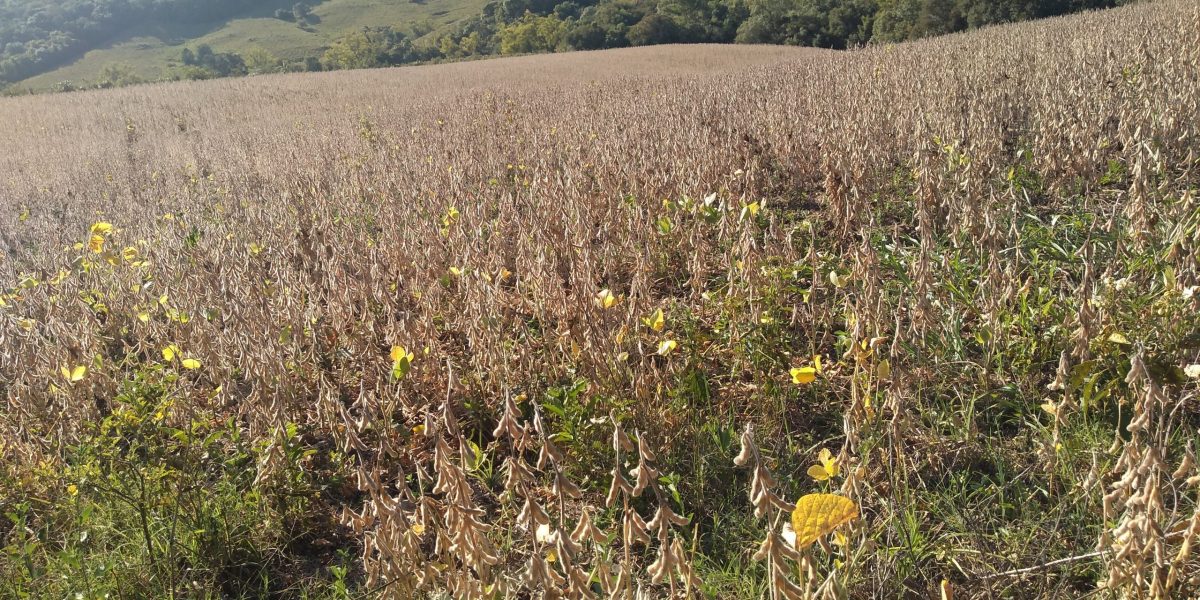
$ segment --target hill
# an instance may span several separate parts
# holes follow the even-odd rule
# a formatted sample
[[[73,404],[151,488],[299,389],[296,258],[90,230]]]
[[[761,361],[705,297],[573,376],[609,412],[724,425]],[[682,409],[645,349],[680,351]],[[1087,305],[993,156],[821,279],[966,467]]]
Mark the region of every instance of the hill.
[[[845,51],[738,45],[674,45],[409,67],[189,81],[0,99],[0,579],[2,598],[781,598],[1194,598],[1200,596],[1200,472],[1195,455],[1200,442],[1200,13],[1192,0],[1167,0],[902,44]]]
[[[294,0],[270,2],[226,2],[231,7],[215,16],[195,15],[153,17],[148,8],[140,12],[130,8],[131,18],[111,25],[109,32],[93,40],[84,40],[56,61],[62,65],[19,80],[19,88],[49,89],[67,80],[80,85],[99,80],[105,67],[116,66],[141,79],[152,80],[167,78],[181,66],[182,50],[207,45],[217,52],[235,53],[245,56],[255,52],[263,52],[291,64],[302,63],[305,58],[318,58],[331,43],[348,32],[381,25],[392,25],[424,33],[477,14],[483,5],[482,0],[333,0],[315,2],[306,19],[298,22],[291,16]],[[282,10],[290,19],[275,18],[275,13]]]
[[[246,0],[62,0],[6,0],[0,4],[0,84],[10,82],[8,93],[114,86],[165,79],[193,79],[286,71],[361,68],[463,59],[485,55],[508,55],[679,43],[744,43],[796,45],[841,49],[868,44],[889,43],[1121,4],[1127,0],[710,0],[342,0],[290,5],[288,0],[253,2]]]

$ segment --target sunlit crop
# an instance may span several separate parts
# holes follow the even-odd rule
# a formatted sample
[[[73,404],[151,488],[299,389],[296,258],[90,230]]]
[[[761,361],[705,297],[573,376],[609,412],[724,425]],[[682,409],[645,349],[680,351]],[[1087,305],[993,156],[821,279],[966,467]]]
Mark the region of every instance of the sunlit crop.
[[[1195,598],[1200,588],[1200,476],[1195,455],[1200,438],[1200,13],[1190,1],[1162,1],[902,45],[838,52],[758,47],[668,47],[390,70],[261,77],[0,100],[0,569],[0,597],[778,598]]]

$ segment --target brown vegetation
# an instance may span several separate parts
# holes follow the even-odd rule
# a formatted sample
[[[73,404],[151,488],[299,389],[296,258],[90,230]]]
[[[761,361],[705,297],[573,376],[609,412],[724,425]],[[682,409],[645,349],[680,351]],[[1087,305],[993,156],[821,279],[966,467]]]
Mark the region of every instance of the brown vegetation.
[[[1121,597],[1189,597],[1200,588],[1190,547],[1200,532],[1194,447],[1199,423],[1196,380],[1168,376],[1196,360],[1200,204],[1195,198],[1200,91],[1200,11],[1186,1],[1167,1],[902,45],[839,53],[763,47],[674,46],[385,70],[263,77],[0,100],[0,425],[3,509],[29,504],[29,530],[50,531],[66,485],[94,499],[105,492],[68,451],[103,420],[124,414],[129,382],[153,380],[166,408],[149,416],[183,432],[232,419],[238,435],[261,444],[248,468],[263,496],[285,489],[310,501],[273,527],[301,527],[279,551],[299,570],[306,555],[326,565],[322,543],[354,549],[361,592],[407,597],[444,590],[458,597],[640,595],[930,597],[945,578],[959,596],[1073,597],[1101,588]],[[783,541],[781,504],[819,488],[854,500],[862,513],[834,543],[796,550]],[[123,575],[183,592],[237,576],[164,561],[146,525],[148,569]],[[822,447],[835,449],[820,483],[804,475]],[[788,372],[811,364],[824,357],[812,384]],[[25,563],[0,557],[0,573],[15,578]],[[734,469],[740,434],[748,469]],[[48,535],[44,547],[72,545]]]

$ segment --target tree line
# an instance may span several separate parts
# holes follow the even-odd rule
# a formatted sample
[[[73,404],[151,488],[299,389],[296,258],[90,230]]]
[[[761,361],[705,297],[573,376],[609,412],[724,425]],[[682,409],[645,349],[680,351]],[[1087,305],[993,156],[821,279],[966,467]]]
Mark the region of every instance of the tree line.
[[[1060,15],[1087,9],[1113,7],[1133,0],[488,0],[477,15],[438,33],[426,24],[372,27],[349,32],[330,45],[321,55],[293,61],[280,60],[261,49],[240,53],[218,53],[205,46],[183,50],[171,77],[195,79],[279,71],[355,69],[485,56],[612,48],[671,43],[755,43],[797,45],[839,49],[883,42],[896,42],[978,28],[987,25]],[[258,6],[258,0],[0,0],[0,86],[48,70],[137,19],[147,22],[211,21]],[[274,16],[301,24],[312,18],[309,4],[281,2]],[[118,85],[137,80],[119,68],[108,68],[101,84]]]
[[[586,50],[671,43],[755,43],[797,45],[841,49],[882,42],[896,42],[973,29],[989,25],[1065,14],[1087,9],[1109,8],[1131,0],[489,0],[478,15],[441,34],[416,39],[409,32],[389,26],[354,31],[333,44],[320,61],[328,69],[373,67],[485,55],[504,55],[575,50]]]

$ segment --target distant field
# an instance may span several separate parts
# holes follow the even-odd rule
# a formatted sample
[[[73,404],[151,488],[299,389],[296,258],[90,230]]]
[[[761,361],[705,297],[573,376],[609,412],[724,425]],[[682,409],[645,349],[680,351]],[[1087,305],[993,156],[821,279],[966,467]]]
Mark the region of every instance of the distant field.
[[[332,41],[349,32],[365,26],[395,25],[399,26],[427,22],[435,28],[479,13],[483,0],[430,0],[418,3],[407,0],[328,0],[314,7],[318,22],[303,29],[296,24],[270,17],[271,10],[262,10],[263,16],[239,18],[206,24],[196,24],[150,32],[136,31],[114,40],[110,46],[88,52],[77,61],[18,83],[19,88],[47,89],[64,80],[79,82],[92,80],[108,64],[127,65],[144,78],[153,80],[164,76],[172,64],[178,65],[182,48],[208,44],[217,52],[244,52],[252,48],[263,48],[280,58],[295,59],[319,55]]]
[[[1200,226],[1200,12],[1191,0],[1166,0],[912,43],[841,52],[758,46],[663,46],[386,69],[261,76],[0,99],[0,598],[669,599],[1095,598],[1162,600],[1200,596]]]

